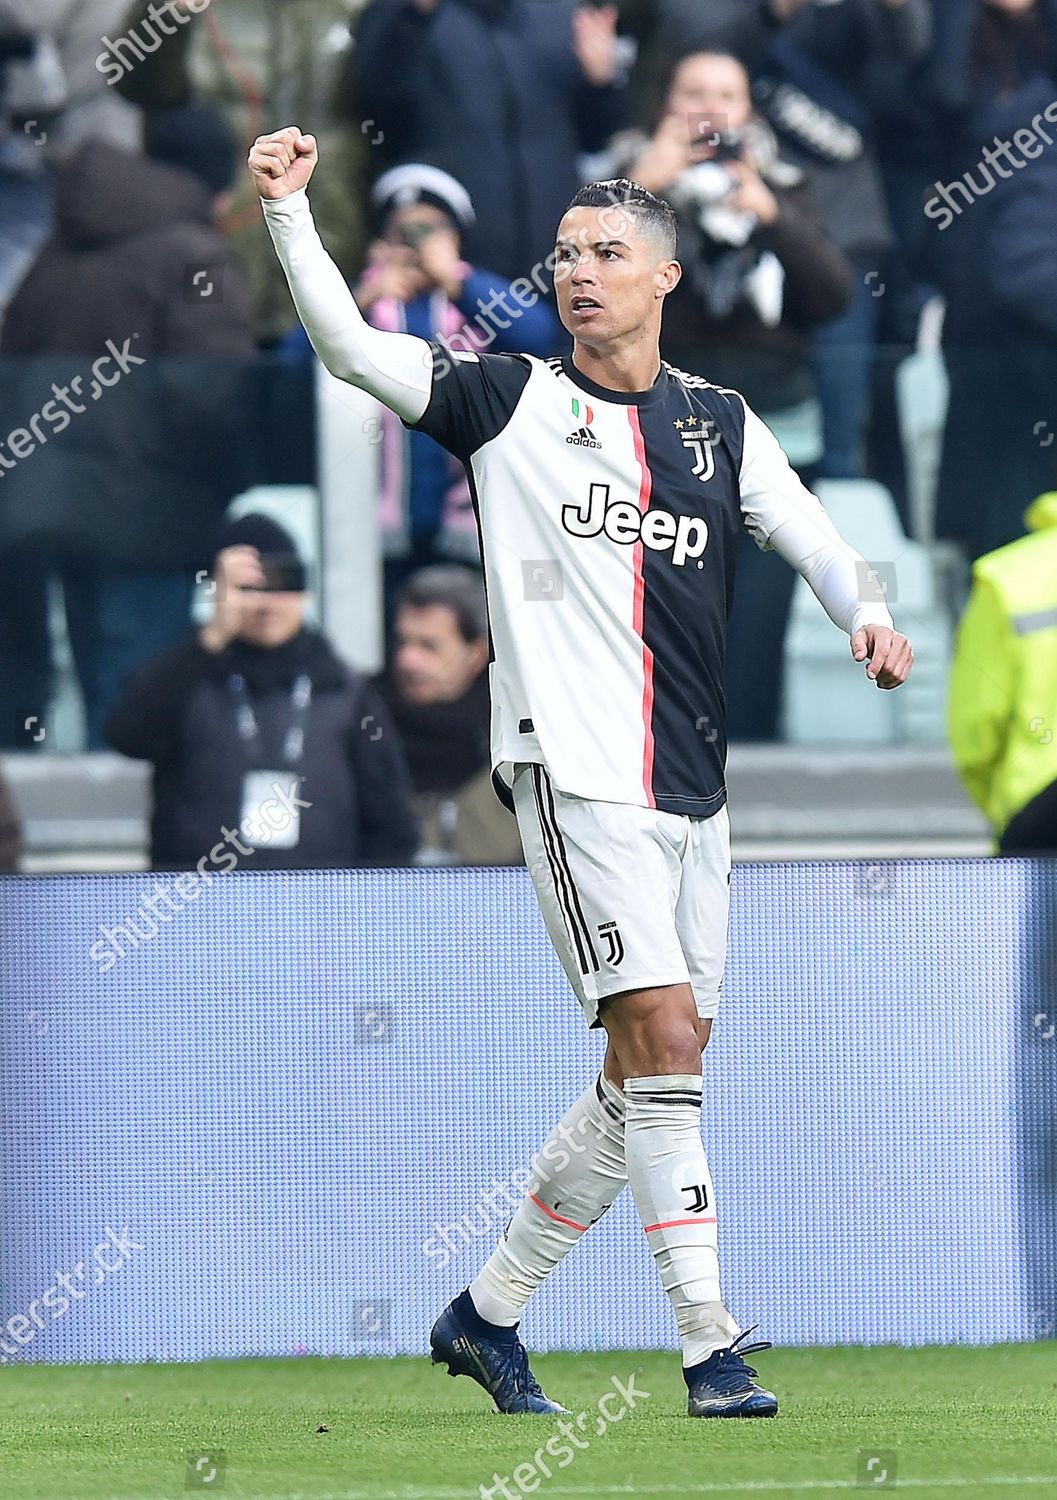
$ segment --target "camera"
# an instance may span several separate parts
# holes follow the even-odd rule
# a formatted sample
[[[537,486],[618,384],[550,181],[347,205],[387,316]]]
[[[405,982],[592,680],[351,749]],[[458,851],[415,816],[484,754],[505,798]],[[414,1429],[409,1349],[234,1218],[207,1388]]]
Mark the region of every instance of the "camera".
[[[740,160],[744,152],[744,140],[740,133],[714,130],[702,134],[694,143],[694,152],[703,156],[705,160],[719,162]]]
[[[397,232],[400,243],[411,249],[415,250],[435,232],[437,226],[432,224],[411,222],[400,226]]]

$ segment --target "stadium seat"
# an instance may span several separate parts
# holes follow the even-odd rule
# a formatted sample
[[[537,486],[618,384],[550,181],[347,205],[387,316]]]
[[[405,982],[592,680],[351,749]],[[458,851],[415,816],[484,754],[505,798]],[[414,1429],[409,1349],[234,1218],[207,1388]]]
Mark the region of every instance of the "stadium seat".
[[[939,598],[928,548],[904,535],[891,495],[882,485],[868,480],[820,480],[816,490],[842,536],[869,561],[892,607],[898,626],[912,639],[917,661],[906,687],[892,694],[870,688],[805,581],[797,580],[786,637],[783,718],[785,737],[795,743],[901,742],[942,743],[945,738],[945,690],[951,651],[951,625]]]
[[[823,449],[821,406],[817,399],[812,398],[790,408],[776,412],[760,412],[762,417],[777,438],[794,468],[803,468],[817,461],[821,456]]]
[[[906,463],[912,528],[917,541],[928,541],[933,537],[936,487],[948,401],[949,385],[942,356],[938,350],[921,350],[908,357],[899,366],[896,377],[897,405]]]

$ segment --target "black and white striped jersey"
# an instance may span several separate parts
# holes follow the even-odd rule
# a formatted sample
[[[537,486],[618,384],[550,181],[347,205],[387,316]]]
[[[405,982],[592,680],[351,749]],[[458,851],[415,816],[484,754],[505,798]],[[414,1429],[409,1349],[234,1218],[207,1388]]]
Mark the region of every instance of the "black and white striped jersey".
[[[793,516],[823,509],[791,469],[777,441],[740,395],[664,365],[651,389],[620,394],[591,382],[566,358],[450,353],[436,345],[430,402],[416,425],[465,462],[478,514],[491,630],[492,759],[504,780],[515,762],[542,762],[560,791],[707,818],[724,805],[726,744],[723,664],[738,537],[745,527],[765,549],[774,530]]]
[[[263,204],[268,227],[312,345],[332,374],[366,390],[460,457],[468,468],[480,525],[492,640],[493,762],[498,769],[520,761],[543,763],[559,792],[705,817],[723,806],[725,746],[723,659],[738,536],[744,527],[803,574],[833,622],[850,634],[867,625],[892,628],[891,616],[876,588],[864,599],[862,558],[842,540],[817,500],[797,479],[774,437],[738,394],[664,365],[650,390],[626,394],[595,385],[568,358],[545,361],[522,355],[450,354],[438,344],[369,327],[319,238],[304,189]]]

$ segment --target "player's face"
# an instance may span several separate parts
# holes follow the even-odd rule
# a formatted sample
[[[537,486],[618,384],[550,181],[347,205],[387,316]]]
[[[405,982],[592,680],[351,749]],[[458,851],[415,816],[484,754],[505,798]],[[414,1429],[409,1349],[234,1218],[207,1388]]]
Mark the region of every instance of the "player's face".
[[[451,702],[463,696],[487,662],[487,642],[481,641],[467,642],[461,633],[455,611],[443,605],[417,606],[404,605],[398,610],[395,625],[395,675],[398,688],[408,702],[420,704]]]
[[[678,263],[663,259],[654,240],[618,204],[601,208],[573,208],[561,219],[556,239],[554,278],[559,315],[563,324],[578,342],[590,346],[605,346],[647,326],[652,319],[659,320],[661,302],[678,279]]]
[[[243,592],[242,617],[239,635],[242,640],[264,648],[275,649],[293,638],[303,626],[306,601],[306,596],[299,592],[247,590]]]

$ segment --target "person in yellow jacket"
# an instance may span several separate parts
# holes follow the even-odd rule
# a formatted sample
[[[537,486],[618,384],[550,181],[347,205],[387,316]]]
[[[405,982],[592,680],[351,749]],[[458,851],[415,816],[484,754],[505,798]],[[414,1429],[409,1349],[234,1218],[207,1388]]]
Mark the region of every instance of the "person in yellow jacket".
[[[1040,495],[1024,513],[1029,535],[979,558],[974,564],[972,592],[958,632],[948,706],[948,727],[953,754],[968,793],[992,823],[1002,853],[1057,853],[1057,490]]]

